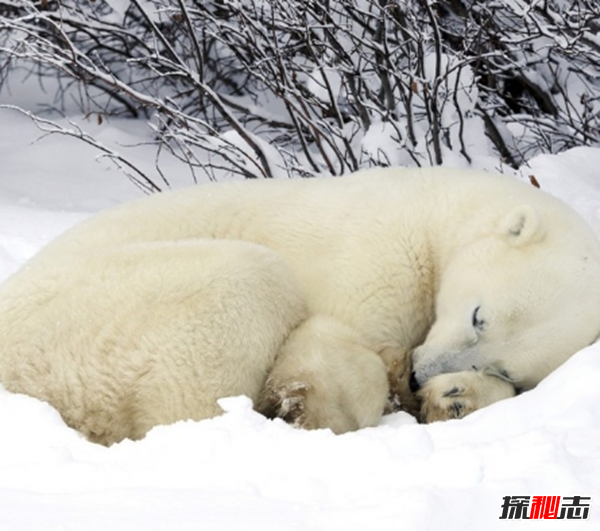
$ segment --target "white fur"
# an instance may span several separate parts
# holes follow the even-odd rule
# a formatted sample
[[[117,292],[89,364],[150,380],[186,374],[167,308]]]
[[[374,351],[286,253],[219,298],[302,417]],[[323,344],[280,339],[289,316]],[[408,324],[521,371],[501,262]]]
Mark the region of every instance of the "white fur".
[[[140,438],[153,426],[183,419],[204,419],[221,413],[216,402],[220,397],[243,394],[257,399],[284,339],[305,315],[304,305],[288,268],[276,253],[251,243],[227,241],[185,241],[132,243],[63,253],[57,260],[35,260],[3,286],[0,297],[1,349],[0,372],[5,388],[44,399],[56,407],[67,423],[83,432],[89,439],[107,444],[126,438]]]
[[[594,340],[600,331],[600,247],[586,224],[563,204],[531,186],[513,180],[457,170],[428,169],[420,170],[378,169],[343,178],[246,182],[202,186],[146,198],[97,215],[57,239],[0,288],[0,379],[7,389],[46,399],[59,410],[67,422],[93,439],[108,445],[125,437],[140,438],[153,426],[183,418],[202,419],[219,413],[216,397],[245,393],[262,409],[305,427],[329,427],[339,432],[377,423],[389,392],[398,396],[409,410],[412,398],[407,389],[411,353],[415,347],[414,368],[427,408],[454,387],[447,374],[476,369],[482,376],[473,387],[479,396],[497,387],[498,378],[519,389],[532,387],[576,351]],[[477,305],[486,324],[480,332],[472,328],[472,314]],[[477,408],[490,402],[485,397],[474,401]],[[452,415],[435,413],[424,418],[447,418]],[[511,394],[490,392],[494,398]]]

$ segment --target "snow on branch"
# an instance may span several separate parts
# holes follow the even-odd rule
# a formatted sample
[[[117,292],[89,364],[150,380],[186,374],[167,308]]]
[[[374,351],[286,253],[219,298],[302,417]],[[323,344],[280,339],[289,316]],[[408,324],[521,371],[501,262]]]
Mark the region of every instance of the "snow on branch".
[[[224,169],[250,179],[289,176],[337,175],[374,165],[472,164],[476,157],[495,153],[513,167],[538,152],[554,152],[578,145],[600,144],[600,5],[594,0],[545,0],[474,1],[302,0],[132,0],[60,1],[0,0],[0,90],[24,70],[42,78],[55,78],[57,106],[76,97],[83,112],[144,118],[151,124],[158,152],[167,150],[195,171],[199,168],[215,179]]]

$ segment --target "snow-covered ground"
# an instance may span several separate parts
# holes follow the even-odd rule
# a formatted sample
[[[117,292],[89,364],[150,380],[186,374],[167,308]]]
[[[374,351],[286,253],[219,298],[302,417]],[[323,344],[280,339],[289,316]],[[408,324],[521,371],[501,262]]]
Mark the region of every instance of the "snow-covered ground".
[[[67,426],[48,404],[0,390],[0,531],[107,531],[226,530],[271,531],[303,530],[452,531],[514,529],[600,530],[600,344],[581,351],[530,393],[496,404],[459,421],[420,426],[406,413],[385,417],[379,427],[337,437],[328,431],[297,431],[279,421],[268,421],[253,411],[244,397],[223,400],[226,415],[200,423],[186,422],[153,429],[145,439],[105,448],[88,442]],[[141,194],[108,164],[94,162],[94,149],[61,136],[31,143],[39,134],[27,119],[12,111],[0,110],[0,280],[5,278],[47,241],[92,212]],[[539,156],[523,172],[534,175],[544,188],[567,201],[586,217],[600,236],[600,150],[579,149],[557,156]],[[499,519],[504,496],[584,496],[592,498],[589,520],[532,521]],[[88,123],[107,144],[143,141],[143,129],[125,122]],[[148,153],[142,146],[137,154],[140,164],[148,164]]]

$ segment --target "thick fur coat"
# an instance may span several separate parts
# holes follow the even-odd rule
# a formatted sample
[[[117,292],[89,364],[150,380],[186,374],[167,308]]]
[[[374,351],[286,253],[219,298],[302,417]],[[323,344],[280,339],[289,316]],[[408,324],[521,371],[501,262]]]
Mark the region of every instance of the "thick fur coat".
[[[376,169],[341,178],[211,184],[145,198],[96,215],[55,240],[0,287],[0,380],[7,389],[49,401],[69,424],[93,440],[107,445],[127,438],[140,439],[151,427],[184,419],[201,419],[220,414],[217,398],[246,393],[260,411],[307,428],[330,428],[338,433],[376,424],[386,407],[403,407],[427,420],[458,417],[534,385],[578,350],[595,340],[600,332],[600,247],[586,223],[565,205],[532,186],[510,178],[450,169]]]

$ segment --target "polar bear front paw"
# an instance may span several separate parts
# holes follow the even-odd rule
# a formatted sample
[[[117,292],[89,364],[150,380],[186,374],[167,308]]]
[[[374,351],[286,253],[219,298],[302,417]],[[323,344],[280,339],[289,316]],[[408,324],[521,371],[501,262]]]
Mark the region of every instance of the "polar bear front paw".
[[[451,384],[448,386],[442,386],[441,384],[427,385],[418,393],[422,401],[420,413],[420,421],[427,423],[444,420],[458,419],[463,417],[477,409],[472,398],[464,386],[456,386]]]
[[[480,372],[468,371],[456,373],[442,374],[430,379],[417,394],[421,400],[420,421],[427,423],[443,420],[459,419],[475,411],[502,399],[514,396],[517,392],[511,383]]]
[[[310,428],[307,426],[306,403],[306,396],[309,388],[304,382],[292,382],[275,388],[267,384],[267,385],[257,405],[257,411],[271,419],[280,418],[294,427],[299,428]]]

